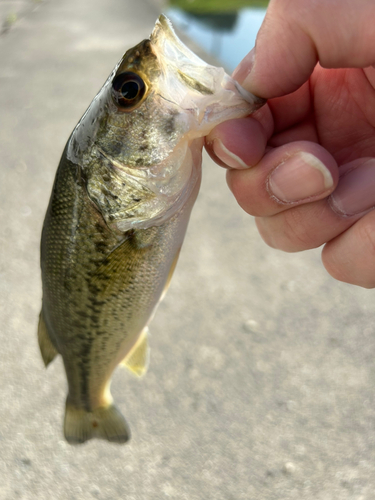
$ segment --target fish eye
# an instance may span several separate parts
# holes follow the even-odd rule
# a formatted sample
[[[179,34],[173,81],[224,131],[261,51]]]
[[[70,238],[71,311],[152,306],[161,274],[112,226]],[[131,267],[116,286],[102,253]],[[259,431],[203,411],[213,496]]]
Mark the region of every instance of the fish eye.
[[[146,91],[146,85],[141,77],[135,73],[131,72],[125,72],[116,76],[112,83],[112,94],[115,102],[121,109],[128,110],[134,109],[135,106],[140,103]]]

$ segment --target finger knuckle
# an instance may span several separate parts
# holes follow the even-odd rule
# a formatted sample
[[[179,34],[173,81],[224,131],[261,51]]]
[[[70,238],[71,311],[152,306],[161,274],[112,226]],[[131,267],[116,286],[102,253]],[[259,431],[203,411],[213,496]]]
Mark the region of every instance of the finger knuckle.
[[[259,217],[256,217],[255,221],[260,235],[263,240],[269,247],[277,249],[278,247],[274,240],[274,234],[273,232],[269,230],[269,226],[267,223],[267,219]]]
[[[363,243],[364,247],[361,253],[365,256],[361,259],[362,263],[361,269],[363,267],[361,274],[361,282],[357,284],[363,287],[370,289],[375,287],[375,217],[373,216],[367,220],[365,224],[359,225],[359,238]]]
[[[305,215],[298,209],[290,209],[275,216],[267,218],[261,218],[257,219],[257,224],[258,230],[262,238],[270,247],[288,252],[296,252],[316,247],[314,231],[310,230],[310,225],[307,223]]]
[[[375,211],[373,216],[361,221],[353,226],[345,233],[326,244],[322,253],[322,260],[325,267],[329,274],[336,279],[354,285],[369,289],[375,288]]]
[[[371,219],[368,223],[359,226],[359,237],[364,243],[366,249],[366,253],[368,254],[370,258],[375,259],[375,225]]]
[[[291,209],[282,213],[282,232],[281,245],[280,249],[290,252],[300,251],[316,247],[314,243],[314,233],[311,229],[302,212],[298,209]]]

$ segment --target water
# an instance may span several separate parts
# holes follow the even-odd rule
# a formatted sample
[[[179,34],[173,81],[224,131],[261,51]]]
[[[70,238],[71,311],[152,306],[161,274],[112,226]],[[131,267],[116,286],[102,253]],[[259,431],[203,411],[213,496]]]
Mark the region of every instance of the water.
[[[176,8],[170,8],[167,13],[172,22],[181,30],[210,54],[216,57],[217,60],[222,63],[226,70],[232,72],[245,55],[251,50],[255,43],[256,36],[266,13],[266,9],[260,9],[246,8],[234,13],[223,14],[199,15],[192,14]]]

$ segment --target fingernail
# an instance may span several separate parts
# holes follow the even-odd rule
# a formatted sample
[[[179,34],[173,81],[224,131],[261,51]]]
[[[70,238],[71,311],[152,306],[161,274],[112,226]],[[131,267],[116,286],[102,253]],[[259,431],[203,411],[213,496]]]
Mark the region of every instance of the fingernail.
[[[255,57],[255,46],[242,60],[239,64],[235,69],[232,76],[236,81],[242,85],[250,73],[254,65]]]
[[[340,179],[337,187],[330,197],[330,203],[333,210],[340,215],[349,216],[355,215],[369,210],[375,207],[375,159],[369,159],[356,168],[345,173]]]
[[[227,149],[219,138],[214,138],[212,146],[213,150],[217,157],[225,163],[229,167],[236,169],[245,169],[250,167],[244,163],[244,161],[232,152]]]
[[[290,157],[274,169],[270,176],[268,184],[269,191],[279,200],[283,202],[295,202],[317,196],[323,193],[333,186],[333,179],[331,173],[321,161],[310,153],[304,152],[299,152]]]

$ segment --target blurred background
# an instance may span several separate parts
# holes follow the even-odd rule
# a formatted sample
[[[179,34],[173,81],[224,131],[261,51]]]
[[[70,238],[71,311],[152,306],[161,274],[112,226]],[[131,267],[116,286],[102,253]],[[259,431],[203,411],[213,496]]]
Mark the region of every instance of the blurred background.
[[[232,72],[240,61],[248,52],[250,47],[254,47],[256,35],[264,18],[268,1],[262,0],[236,0],[232,1],[222,0],[171,0],[166,6],[168,14],[175,26],[185,33],[198,44],[210,55],[216,58],[228,71]]]
[[[77,500],[85,499],[272,500],[278,499],[345,500],[373,500],[375,488],[375,353],[374,292],[333,281],[322,268],[319,249],[301,254],[285,254],[266,247],[258,235],[253,220],[239,208],[225,184],[225,172],[204,157],[203,182],[171,287],[151,325],[151,363],[147,376],[139,381],[120,368],[114,377],[112,393],[133,431],[130,445],[118,446],[96,440],[79,447],[71,447],[63,440],[62,425],[66,392],[65,374],[59,358],[45,371],[37,346],[36,329],[41,300],[39,245],[41,228],[59,158],[70,133],[124,51],[148,36],[161,10],[170,16],[183,39],[202,57],[231,71],[251,48],[265,12],[266,2],[207,0],[174,0],[169,4],[148,0],[0,0],[0,362],[0,499]]]

